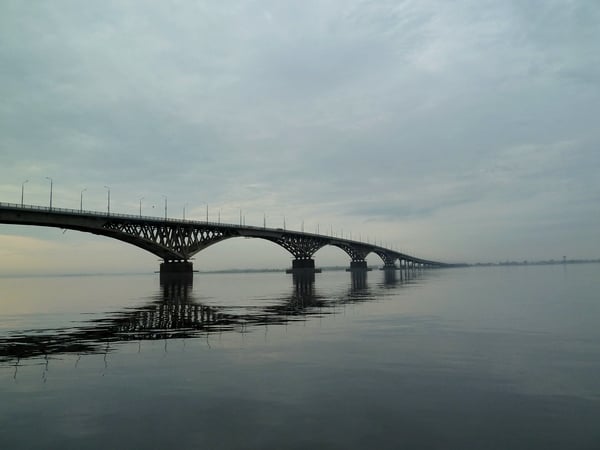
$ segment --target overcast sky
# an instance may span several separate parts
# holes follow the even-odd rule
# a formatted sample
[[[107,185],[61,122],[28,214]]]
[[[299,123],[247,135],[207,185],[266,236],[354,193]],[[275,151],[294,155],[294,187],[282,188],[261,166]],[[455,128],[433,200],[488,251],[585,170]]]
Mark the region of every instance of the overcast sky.
[[[73,1],[29,2],[4,0],[0,4],[0,201],[19,203],[24,180],[25,204],[48,205],[50,177],[54,180],[54,206],[78,209],[82,188],[85,209],[105,210],[110,185],[112,212],[138,213],[140,197],[144,214],[161,215],[167,196],[170,217],[179,217],[204,218],[207,202],[211,218],[239,223],[240,207],[248,224],[262,225],[264,213],[268,226],[297,228],[328,230],[378,241],[424,258],[466,262],[600,257],[600,5],[599,1],[445,0],[161,1]],[[155,256],[120,242],[73,231],[0,225],[0,272],[39,271],[156,270]],[[270,243],[236,239],[213,247],[197,255],[196,268],[286,267],[291,255]],[[323,249],[316,254],[317,265],[349,261],[339,249]]]

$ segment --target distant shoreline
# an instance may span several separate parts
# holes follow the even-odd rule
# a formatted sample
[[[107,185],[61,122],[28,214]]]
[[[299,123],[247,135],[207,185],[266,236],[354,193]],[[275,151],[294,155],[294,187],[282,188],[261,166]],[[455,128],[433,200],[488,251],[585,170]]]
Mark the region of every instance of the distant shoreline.
[[[477,267],[502,266],[518,266],[541,265],[555,265],[578,264],[587,264],[600,263],[600,259],[571,259],[558,260],[550,259],[552,260],[528,261],[526,260],[522,261],[489,262],[483,263],[465,264],[465,266],[473,267]]]

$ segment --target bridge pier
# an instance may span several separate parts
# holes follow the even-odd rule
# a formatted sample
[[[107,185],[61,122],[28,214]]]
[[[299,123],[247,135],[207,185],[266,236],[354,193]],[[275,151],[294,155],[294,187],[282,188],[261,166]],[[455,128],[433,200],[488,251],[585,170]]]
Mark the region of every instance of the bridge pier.
[[[188,261],[166,261],[160,264],[160,282],[187,281],[191,282],[193,278],[193,264]]]
[[[360,291],[367,287],[367,270],[356,270],[355,271],[351,271],[351,275],[352,289],[353,292]]]
[[[367,262],[366,260],[362,260],[360,261],[351,261],[350,265],[351,266],[345,270],[348,272],[364,272],[372,270],[367,266]]]
[[[392,268],[386,269],[384,267],[384,283],[387,284],[395,284],[397,281],[397,275],[396,268]]]
[[[305,258],[303,259],[294,259],[292,262],[292,268],[286,270],[286,273],[296,275],[305,275],[310,274],[321,273],[321,268],[315,268],[315,263],[314,259],[310,258]]]

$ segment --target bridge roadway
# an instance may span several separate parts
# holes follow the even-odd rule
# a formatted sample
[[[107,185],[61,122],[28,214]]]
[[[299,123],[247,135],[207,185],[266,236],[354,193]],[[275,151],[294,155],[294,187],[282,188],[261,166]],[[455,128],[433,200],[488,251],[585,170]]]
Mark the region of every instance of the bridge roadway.
[[[366,257],[371,253],[377,254],[382,260],[384,269],[407,271],[432,267],[445,267],[449,264],[419,258],[373,244],[331,236],[294,231],[287,229],[261,227],[201,221],[106,213],[101,212],[5,203],[0,203],[0,223],[7,224],[53,227],[81,231],[109,237],[134,245],[156,255],[164,261],[160,267],[161,276],[171,274],[192,274],[193,267],[189,259],[198,252],[212,245],[230,238],[241,237],[265,239],[283,247],[293,255],[292,267],[287,273],[300,274],[319,272],[315,267],[313,256],[321,248],[327,245],[335,246],[346,252],[351,259],[349,271],[367,271]]]

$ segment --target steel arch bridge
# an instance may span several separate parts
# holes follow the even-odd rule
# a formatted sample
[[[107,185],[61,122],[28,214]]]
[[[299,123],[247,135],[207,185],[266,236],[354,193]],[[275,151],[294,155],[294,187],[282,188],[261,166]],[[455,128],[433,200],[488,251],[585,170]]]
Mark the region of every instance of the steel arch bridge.
[[[259,238],[273,242],[290,252],[294,258],[290,272],[295,273],[319,271],[315,268],[313,256],[321,248],[328,245],[342,249],[351,259],[350,270],[367,270],[366,257],[371,253],[377,254],[382,260],[384,269],[412,270],[419,268],[444,267],[449,265],[441,262],[423,259],[373,244],[331,236],[295,231],[279,228],[272,228],[199,221],[129,215],[5,203],[0,203],[0,223],[7,224],[40,226],[74,230],[110,237],[144,249],[164,260],[161,266],[161,273],[192,273],[192,263],[188,260],[195,254],[210,246],[230,238],[239,237]]]

